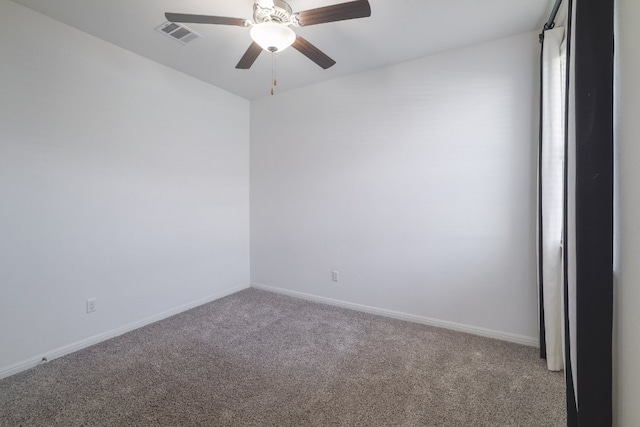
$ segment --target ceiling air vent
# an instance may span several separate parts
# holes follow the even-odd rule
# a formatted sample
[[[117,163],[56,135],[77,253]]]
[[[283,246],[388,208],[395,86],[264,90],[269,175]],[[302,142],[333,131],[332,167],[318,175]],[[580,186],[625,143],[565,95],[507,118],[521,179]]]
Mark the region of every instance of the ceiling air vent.
[[[192,30],[180,24],[169,22],[168,21],[155,28],[156,30],[181,43],[186,44],[192,41],[201,37],[200,35],[196,33]]]

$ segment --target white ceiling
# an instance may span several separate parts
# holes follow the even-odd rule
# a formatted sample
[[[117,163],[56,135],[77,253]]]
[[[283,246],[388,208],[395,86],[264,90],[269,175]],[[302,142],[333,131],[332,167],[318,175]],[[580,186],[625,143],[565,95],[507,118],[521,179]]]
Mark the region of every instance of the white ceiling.
[[[372,14],[369,18],[329,23],[294,30],[338,62],[331,68],[325,71],[294,49],[275,54],[278,83],[277,91],[284,91],[352,73],[418,58],[439,52],[542,28],[555,0],[370,0]],[[248,99],[254,99],[269,95],[272,64],[271,53],[263,52],[250,70],[236,70],[235,66],[251,42],[248,28],[230,26],[195,24],[185,25],[204,37],[184,46],[153,29],[165,21],[164,12],[202,14],[252,19],[252,0],[12,0],[85,32]],[[294,12],[339,3],[347,0],[289,0]]]

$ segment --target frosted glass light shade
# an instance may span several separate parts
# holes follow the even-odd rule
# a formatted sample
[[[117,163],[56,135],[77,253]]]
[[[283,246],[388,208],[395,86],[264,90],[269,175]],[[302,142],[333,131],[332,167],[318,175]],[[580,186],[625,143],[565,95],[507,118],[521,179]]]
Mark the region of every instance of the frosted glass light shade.
[[[294,31],[286,25],[274,22],[265,22],[253,25],[250,31],[251,38],[261,47],[265,50],[273,52],[279,52],[290,46],[296,40],[296,35]]]

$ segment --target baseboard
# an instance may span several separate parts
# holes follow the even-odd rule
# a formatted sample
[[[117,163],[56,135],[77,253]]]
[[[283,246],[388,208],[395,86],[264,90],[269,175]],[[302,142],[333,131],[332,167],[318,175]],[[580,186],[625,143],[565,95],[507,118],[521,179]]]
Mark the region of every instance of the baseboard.
[[[539,343],[537,338],[508,333],[499,331],[421,316],[328,298],[261,284],[252,283],[251,287],[262,290],[287,295],[293,297],[354,310],[387,317],[438,327],[529,346],[538,347]],[[112,330],[89,337],[44,353],[20,362],[0,368],[0,379],[5,378],[47,362],[150,324],[182,312],[238,292],[250,286],[243,286],[226,290],[188,303]]]
[[[251,287],[257,289],[281,294],[293,297],[368,313],[411,322],[452,330],[504,341],[535,347],[539,347],[539,340],[534,337],[530,337],[468,325],[447,321],[385,309],[328,298],[256,283],[252,283]]]
[[[8,377],[36,366],[107,340],[158,321],[196,307],[216,300],[248,288],[250,286],[241,286],[216,293],[165,311],[143,319],[112,330],[95,335],[55,349],[26,360],[18,362],[8,366],[0,368],[0,379]]]

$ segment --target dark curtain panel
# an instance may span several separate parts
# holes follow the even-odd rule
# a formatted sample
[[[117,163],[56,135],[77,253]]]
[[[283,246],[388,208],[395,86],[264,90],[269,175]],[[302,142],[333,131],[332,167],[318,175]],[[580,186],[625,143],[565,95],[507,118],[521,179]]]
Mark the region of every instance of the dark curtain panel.
[[[540,357],[546,360],[546,337],[545,322],[544,299],[543,272],[543,256],[542,252],[543,248],[542,234],[542,184],[541,180],[542,170],[542,155],[543,133],[543,113],[542,111],[544,103],[543,94],[543,62],[544,34],[545,28],[539,36],[540,44],[540,83],[539,106],[540,110],[538,157],[538,183],[537,187],[538,221],[538,234],[537,251],[538,262],[539,320],[540,348]]]
[[[593,426],[603,427],[612,425],[612,330],[613,308],[613,149],[614,5],[614,1],[574,0],[569,5],[576,10],[572,22],[574,37],[570,40],[574,66],[569,74],[575,91],[573,111],[567,117],[575,123],[575,149],[566,150],[575,168],[575,187],[565,184],[575,208],[575,216],[571,218],[571,211],[565,218],[565,230],[573,227],[575,239],[568,248],[575,248],[573,254],[565,252],[565,265],[574,262],[575,278],[565,272],[565,294],[572,298],[566,298],[566,340],[568,425],[584,427]],[[570,316],[571,303],[575,308],[575,316]],[[572,234],[565,231],[565,243]],[[569,289],[572,285],[575,290],[573,297]]]

